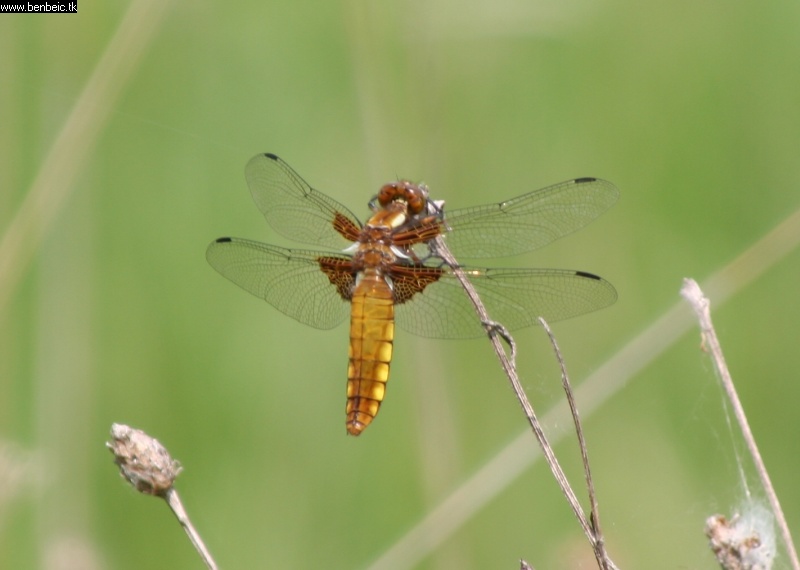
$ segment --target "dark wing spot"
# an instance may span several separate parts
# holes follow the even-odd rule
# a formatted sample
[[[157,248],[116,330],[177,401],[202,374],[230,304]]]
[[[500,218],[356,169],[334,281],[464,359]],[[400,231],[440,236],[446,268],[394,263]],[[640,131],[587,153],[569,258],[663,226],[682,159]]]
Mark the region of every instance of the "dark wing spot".
[[[229,237],[222,237],[215,240],[215,243],[228,243],[232,241],[233,240]]]
[[[582,183],[593,182],[597,180],[596,178],[592,177],[581,177],[583,178],[578,178],[573,181],[576,183]]]
[[[576,271],[575,273],[577,277],[578,276],[596,280],[601,280],[601,277],[598,276],[587,272],[580,271]]]
[[[272,153],[264,153],[264,156],[273,160],[278,160],[278,156]]]

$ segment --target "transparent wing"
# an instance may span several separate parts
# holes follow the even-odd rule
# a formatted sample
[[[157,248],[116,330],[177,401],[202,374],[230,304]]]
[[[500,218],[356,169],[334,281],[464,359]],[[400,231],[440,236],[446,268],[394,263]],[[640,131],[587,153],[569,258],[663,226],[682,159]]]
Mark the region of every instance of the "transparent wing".
[[[349,314],[350,304],[343,299],[328,277],[320,268],[320,258],[333,259],[338,257],[348,261],[350,259],[324,252],[286,249],[243,239],[220,238],[209,245],[206,256],[211,266],[225,277],[248,292],[266,301],[285,314],[304,324],[321,329],[330,329],[342,322]]]
[[[444,211],[445,222],[449,229],[445,231],[446,243],[456,258],[499,257],[512,255],[539,248],[586,225],[614,204],[618,197],[618,190],[611,182],[595,178],[579,178],[550,186],[503,202],[476,207]]]
[[[271,227],[285,237],[299,242],[328,247],[340,250],[354,241],[353,233],[362,226],[357,217],[339,202],[314,189],[301,178],[295,171],[276,155],[267,153],[257,155],[248,162],[245,169],[246,179],[255,203]],[[349,236],[344,238],[343,233]]]
[[[491,318],[512,330],[537,324],[537,317],[542,316],[549,322],[566,319],[606,307],[614,303],[617,297],[616,291],[610,283],[594,275],[578,271],[551,269],[482,269],[463,267],[470,281],[478,292]],[[407,302],[396,306],[396,321],[399,327],[411,333],[430,338],[476,338],[486,334],[473,307],[461,285],[448,268],[446,272]]]

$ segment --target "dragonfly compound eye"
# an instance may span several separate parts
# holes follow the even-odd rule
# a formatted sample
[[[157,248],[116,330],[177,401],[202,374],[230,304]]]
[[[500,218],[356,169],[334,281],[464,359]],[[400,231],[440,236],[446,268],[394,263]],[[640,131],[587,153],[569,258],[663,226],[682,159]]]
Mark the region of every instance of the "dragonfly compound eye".
[[[416,185],[410,183],[406,183],[405,190],[405,196],[408,207],[409,213],[413,215],[421,213],[426,207],[426,194],[421,188]]]
[[[382,186],[378,193],[377,197],[379,204],[383,207],[385,207],[403,193],[396,181],[392,183],[388,183]]]

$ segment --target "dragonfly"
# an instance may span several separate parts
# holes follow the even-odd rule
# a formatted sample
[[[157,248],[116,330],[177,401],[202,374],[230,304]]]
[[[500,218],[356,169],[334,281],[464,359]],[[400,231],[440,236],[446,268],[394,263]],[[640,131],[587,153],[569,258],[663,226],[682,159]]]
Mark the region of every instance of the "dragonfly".
[[[611,283],[589,272],[560,269],[483,268],[460,265],[461,258],[503,257],[537,249],[588,224],[616,202],[619,190],[611,183],[597,178],[577,178],[527,193],[512,199],[487,205],[450,210],[429,198],[427,186],[401,179],[384,185],[369,203],[370,216],[365,224],[342,204],[312,187],[275,154],[265,153],[251,158],[244,171],[252,197],[269,225],[286,239],[312,245],[315,249],[289,249],[240,238],[220,237],[208,245],[206,257],[211,266],[230,281],[301,323],[319,329],[332,329],[350,316],[350,340],[347,379],[346,432],[357,437],[375,419],[385,395],[393,349],[395,326],[421,337],[451,339],[476,338],[486,334],[486,323],[482,323],[451,267],[435,254],[434,239],[442,238],[482,300],[491,318],[510,331],[537,324],[539,316],[552,323],[606,307],[615,302],[617,294]]]

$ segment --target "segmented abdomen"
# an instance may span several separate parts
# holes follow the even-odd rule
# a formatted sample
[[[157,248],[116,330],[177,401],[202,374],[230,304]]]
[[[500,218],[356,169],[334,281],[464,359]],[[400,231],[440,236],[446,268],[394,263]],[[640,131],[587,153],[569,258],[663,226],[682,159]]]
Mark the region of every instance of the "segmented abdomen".
[[[349,359],[347,389],[346,422],[347,430],[350,435],[359,435],[371,422],[378,412],[381,403],[384,398],[386,384],[388,380],[393,347],[394,327],[394,305],[392,292],[386,280],[376,272],[366,272],[352,294]]]

